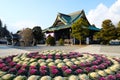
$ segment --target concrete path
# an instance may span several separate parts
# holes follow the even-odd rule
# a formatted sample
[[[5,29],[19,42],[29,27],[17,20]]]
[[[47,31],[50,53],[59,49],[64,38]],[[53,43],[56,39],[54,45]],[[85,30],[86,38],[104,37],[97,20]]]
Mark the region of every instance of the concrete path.
[[[7,46],[2,46],[4,45],[0,46],[0,57],[11,55],[14,55],[22,53],[27,53],[29,51],[19,49],[11,48]]]
[[[82,48],[80,48],[73,51],[81,52],[82,53],[82,52],[93,53],[93,54],[104,54],[104,55],[108,55],[108,56],[115,56],[115,57],[120,57],[120,50],[118,50],[119,48],[117,49],[117,54],[116,51],[112,52],[114,48],[113,48],[113,46],[109,46],[109,47],[108,46],[105,47],[105,46],[102,45],[90,45]],[[118,46],[118,47],[120,47]],[[107,48],[107,49],[106,48]],[[106,50],[105,49],[106,49]],[[110,52],[111,51],[111,52]],[[119,51],[119,52],[118,52]]]
[[[34,49],[34,46],[32,49],[32,47],[29,49],[20,49],[12,47],[10,47],[3,45],[1,46],[0,44],[0,57],[4,56],[13,55],[19,54],[22,53],[28,53],[33,51],[37,51],[41,52],[39,51],[46,49],[44,50],[50,49],[48,50],[57,49],[70,51],[71,49],[71,51],[82,52],[80,53],[84,52],[96,54],[103,54],[111,56],[115,56],[120,57],[120,49],[119,51],[120,47],[119,49],[120,46],[116,46],[116,47],[115,49],[114,46],[110,46],[96,45],[89,45],[85,47],[81,47],[77,46],[79,47],[71,46],[72,47],[68,46],[64,46],[62,47],[56,46],[52,47],[48,46],[50,47],[42,46],[41,45],[39,49],[39,47]],[[117,53],[114,51],[113,52],[113,48],[115,50],[116,49]]]

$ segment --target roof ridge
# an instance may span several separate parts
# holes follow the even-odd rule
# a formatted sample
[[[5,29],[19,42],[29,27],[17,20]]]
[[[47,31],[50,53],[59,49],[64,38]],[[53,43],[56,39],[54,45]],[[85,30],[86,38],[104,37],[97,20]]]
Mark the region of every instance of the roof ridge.
[[[78,11],[73,12],[67,15],[69,15],[69,16],[77,14],[79,14],[83,11],[85,10],[80,10]]]

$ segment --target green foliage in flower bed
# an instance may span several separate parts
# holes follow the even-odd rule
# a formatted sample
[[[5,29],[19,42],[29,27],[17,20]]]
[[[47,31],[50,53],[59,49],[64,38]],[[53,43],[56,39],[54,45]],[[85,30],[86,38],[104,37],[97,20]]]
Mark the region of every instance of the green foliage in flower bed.
[[[48,50],[40,53],[36,52],[31,53],[27,54],[28,53],[16,55],[10,56],[3,58],[0,59],[0,80],[119,80],[120,78],[120,59],[118,58],[114,58],[102,55],[85,53],[71,52],[67,53],[63,51],[55,50]]]
[[[46,40],[46,44],[52,46],[53,46],[57,43],[55,43],[55,38],[49,35]]]

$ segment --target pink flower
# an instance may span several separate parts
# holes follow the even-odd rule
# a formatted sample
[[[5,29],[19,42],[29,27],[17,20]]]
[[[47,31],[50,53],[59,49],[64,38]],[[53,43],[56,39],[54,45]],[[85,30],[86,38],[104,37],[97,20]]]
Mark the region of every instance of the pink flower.
[[[67,69],[63,72],[66,74],[71,74],[72,72],[72,70],[71,69]]]
[[[4,62],[1,58],[0,60],[0,64]]]
[[[22,69],[26,69],[27,67],[27,65],[22,65],[21,67]]]
[[[2,68],[2,71],[8,71],[10,69],[8,68],[10,67],[6,66]]]
[[[101,64],[97,66],[99,67],[97,68],[101,69],[105,69],[105,66],[102,64]]]
[[[95,66],[92,66],[93,71],[94,70],[98,69],[98,66],[94,65]]]
[[[52,75],[53,74],[57,74],[59,71],[56,69],[52,69],[54,70],[51,70]]]
[[[40,70],[41,76],[43,76],[47,74],[47,70]]]
[[[83,71],[84,70],[78,69],[74,72],[77,74],[79,74],[83,72]]]
[[[38,69],[30,69],[29,71],[30,75],[34,75],[38,73],[37,70]]]
[[[82,62],[80,64],[81,67],[86,67],[86,64]]]
[[[21,68],[21,65],[20,64],[16,64],[15,68],[17,69],[17,70]]]
[[[73,65],[72,64],[71,69],[77,69],[78,68],[77,65]]]
[[[21,69],[19,70],[18,70],[17,74],[20,75],[25,75],[27,71],[25,69]]]
[[[11,70],[10,68],[8,72],[11,73],[16,73],[16,68],[11,68]]]
[[[91,72],[93,70],[89,67],[86,67],[85,70],[87,72]]]
[[[47,66],[42,66],[41,65],[40,70],[44,70],[47,69]]]
[[[31,66],[28,68],[32,69],[36,69],[36,66]]]
[[[4,67],[5,66],[7,65],[5,63],[1,63],[0,65],[0,69]]]
[[[104,77],[100,77],[99,80],[108,80]]]
[[[55,66],[50,66],[50,69],[57,69],[57,67]]]
[[[12,67],[16,65],[16,63],[15,62],[11,62],[8,64]]]
[[[69,66],[62,66],[62,70],[64,71],[69,68],[67,67]]]
[[[116,76],[117,79],[120,79],[120,73],[117,73]]]
[[[107,80],[116,80],[116,77],[113,75],[108,75],[107,78]]]

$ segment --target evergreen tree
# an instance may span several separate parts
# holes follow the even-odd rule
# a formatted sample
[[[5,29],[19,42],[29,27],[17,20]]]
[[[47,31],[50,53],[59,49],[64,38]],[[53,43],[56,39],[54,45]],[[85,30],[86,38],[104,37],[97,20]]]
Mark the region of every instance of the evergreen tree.
[[[117,29],[117,39],[119,39],[120,41],[120,22],[119,20],[117,27],[116,31]]]
[[[72,37],[73,37],[79,40],[81,45],[81,42],[85,37],[89,35],[89,29],[88,28],[89,24],[85,19],[81,18],[74,23],[73,24],[71,28],[72,28],[72,34],[71,32]]]
[[[36,45],[39,41],[43,39],[43,35],[42,30],[40,26],[36,26],[31,30],[33,31],[33,35],[35,40],[34,45]]]
[[[109,19],[107,19],[103,21],[102,24],[102,28],[100,32],[100,36],[102,39],[103,44],[108,44],[110,40],[115,39],[116,39],[116,29],[111,20]]]

